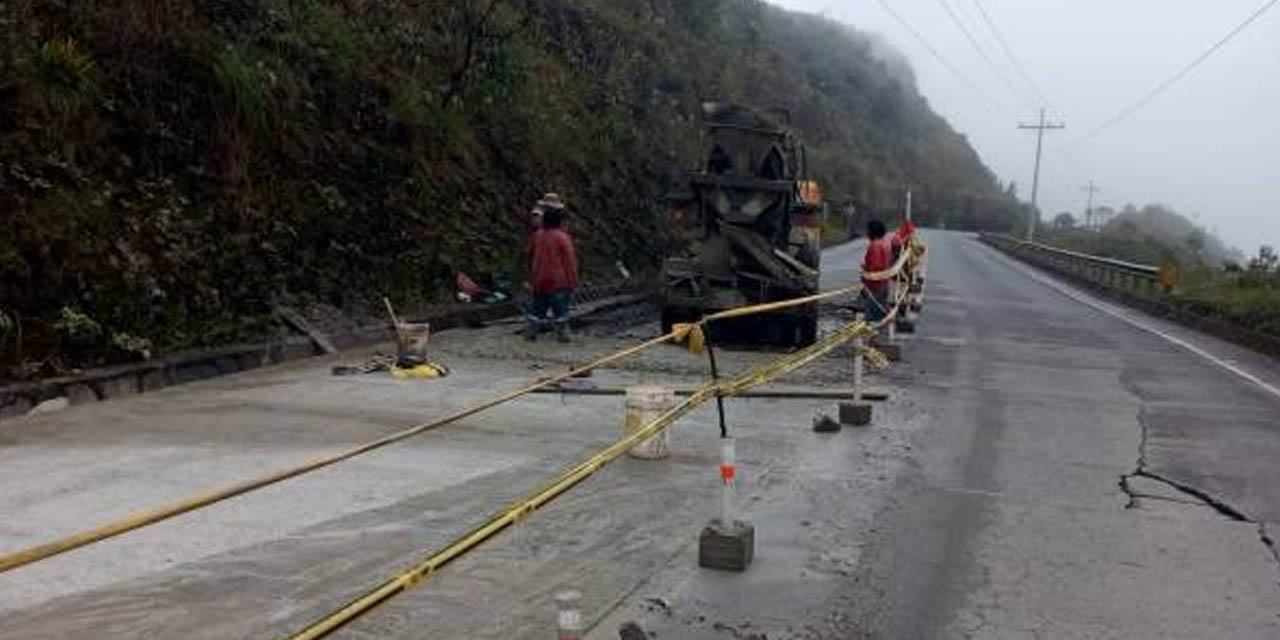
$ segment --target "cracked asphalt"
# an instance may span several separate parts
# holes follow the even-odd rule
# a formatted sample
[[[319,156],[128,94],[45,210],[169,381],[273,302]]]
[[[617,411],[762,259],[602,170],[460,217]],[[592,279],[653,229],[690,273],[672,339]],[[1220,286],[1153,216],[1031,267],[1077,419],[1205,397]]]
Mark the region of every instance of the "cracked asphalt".
[[[1074,291],[958,233],[928,232],[930,270],[918,333],[904,338],[904,361],[869,381],[891,397],[876,406],[873,427],[819,435],[809,429],[814,414],[835,409],[829,400],[729,400],[729,424],[738,440],[742,511],[756,526],[756,562],[741,575],[698,569],[696,535],[718,506],[716,415],[706,407],[674,425],[671,458],[659,462],[624,458],[430,579],[333,635],[340,638],[553,638],[555,592],[579,588],[591,639],[617,638],[619,626],[633,621],[656,638],[1280,638],[1280,573],[1272,541],[1280,512],[1280,400],[1223,364],[1280,387],[1276,362],[1122,309],[1145,329],[1065,294]],[[478,524],[500,507],[621,435],[621,398],[537,395],[309,475],[0,576],[0,638],[274,638],[285,637]],[[455,373],[436,382],[398,382],[382,376],[330,377],[330,365],[363,359],[368,351],[293,363],[0,425],[0,552],[7,552],[388,433],[657,334],[653,310],[637,306],[594,319],[570,346],[523,342],[507,323],[434,335],[433,350]],[[687,387],[706,380],[706,362],[673,347],[655,350],[592,377],[601,387],[653,382]],[[834,353],[780,384],[834,388],[849,384],[849,356]],[[824,282],[829,288],[856,281],[860,246],[848,244],[825,253]],[[725,349],[718,354],[726,372],[761,363],[778,353]],[[1197,345],[1195,354],[1151,330]],[[826,308],[825,327],[839,321],[840,309]]]

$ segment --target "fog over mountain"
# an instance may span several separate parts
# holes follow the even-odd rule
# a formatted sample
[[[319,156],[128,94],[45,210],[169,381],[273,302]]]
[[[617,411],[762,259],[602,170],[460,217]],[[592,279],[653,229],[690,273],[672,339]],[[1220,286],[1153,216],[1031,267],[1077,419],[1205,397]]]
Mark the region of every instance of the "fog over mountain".
[[[969,140],[1003,181],[1016,181],[1021,197],[1030,198],[1035,132],[1016,129],[1018,122],[1033,122],[1042,100],[1014,67],[980,12],[981,7],[1045,98],[1051,121],[1065,121],[1067,129],[1046,133],[1039,203],[1045,221],[1065,210],[1080,218],[1087,202],[1083,187],[1093,180],[1101,190],[1094,203],[1114,207],[1159,203],[1186,215],[1251,255],[1260,244],[1280,244],[1280,188],[1273,153],[1280,143],[1280,82],[1280,9],[1262,15],[1174,85],[1118,123],[1086,139],[1079,140],[1153,90],[1233,30],[1261,6],[1259,0],[1133,0],[1121,3],[1103,0],[944,0],[882,3],[877,0],[773,0],[786,7],[818,13],[884,37],[909,58],[922,93]],[[969,82],[959,79],[884,8],[890,6]],[[999,73],[976,51],[942,6],[944,1],[999,69]]]

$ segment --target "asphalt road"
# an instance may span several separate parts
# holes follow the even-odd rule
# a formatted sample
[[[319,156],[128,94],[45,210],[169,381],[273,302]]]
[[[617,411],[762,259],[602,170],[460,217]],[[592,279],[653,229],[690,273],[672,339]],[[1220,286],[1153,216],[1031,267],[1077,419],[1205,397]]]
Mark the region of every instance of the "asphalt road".
[[[905,339],[905,361],[871,382],[892,396],[877,407],[874,427],[820,436],[808,429],[813,414],[834,409],[824,401],[730,400],[728,420],[738,440],[743,512],[757,527],[756,563],[741,575],[698,569],[695,536],[717,506],[715,415],[705,409],[676,424],[667,461],[621,460],[437,575],[334,635],[343,638],[553,638],[555,591],[579,588],[591,638],[614,638],[621,623],[632,620],[660,638],[1280,638],[1280,573],[1265,534],[1280,517],[1280,399],[1264,386],[1280,387],[1280,369],[1272,362],[1208,338],[1091,301],[959,234],[929,232],[930,268],[920,332]],[[619,436],[623,410],[619,398],[535,396],[307,476],[0,576],[0,638],[277,638],[300,628],[479,523],[507,502]],[[332,378],[329,365],[360,360],[362,352],[291,364],[0,425],[0,552],[7,552],[387,433],[656,333],[656,317],[623,312],[585,329],[572,346],[523,342],[504,325],[433,336],[434,353],[456,371],[443,381],[401,382],[378,376]],[[647,382],[689,386],[706,380],[706,362],[674,347],[657,350],[594,377],[604,386]],[[848,353],[836,353],[786,382],[806,386],[846,386],[850,377]],[[860,246],[846,244],[823,257],[827,287],[856,281]],[[723,368],[732,371],[775,357],[776,353],[723,351]]]
[[[622,621],[633,618],[660,637],[719,637],[715,631],[772,638],[1280,638],[1280,572],[1271,538],[1280,497],[1280,369],[1276,362],[1200,335],[1099,302],[1005,257],[962,234],[927,233],[930,255],[924,316],[892,378],[924,418],[908,426],[877,418],[877,428],[907,431],[911,454],[871,522],[838,535],[827,553],[856,548],[856,567],[816,593],[803,592],[811,611],[790,625],[769,618],[806,579],[775,580],[771,590],[735,592],[737,584],[761,580],[755,576],[727,580],[680,566],[650,581],[651,588],[615,613],[593,638],[606,638]],[[691,634],[686,617],[645,600],[712,609],[727,624],[711,632]],[[856,248],[829,252],[823,265],[832,287],[855,275]],[[850,491],[843,498],[853,503],[869,497]]]
[[[870,559],[862,567],[857,610],[863,632],[872,637],[1125,638],[1280,638],[1280,573],[1266,531],[1280,504],[1280,398],[1274,392],[1280,373],[1275,361],[1090,299],[975,242],[953,234],[930,234],[931,257],[925,335],[947,343],[913,349],[913,392],[933,417],[913,439],[921,445],[913,472],[900,479],[891,508],[879,514]],[[1132,474],[1141,471],[1170,479],[1225,505],[1235,515],[1224,515],[1193,494]]]

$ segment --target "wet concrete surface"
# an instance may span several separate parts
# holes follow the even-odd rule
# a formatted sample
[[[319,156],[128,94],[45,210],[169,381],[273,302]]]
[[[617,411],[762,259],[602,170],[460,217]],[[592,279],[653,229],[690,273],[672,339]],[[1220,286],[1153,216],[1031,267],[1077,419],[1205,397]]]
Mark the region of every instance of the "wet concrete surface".
[[[1219,491],[1217,499],[1261,506],[1280,504],[1280,486],[1266,460],[1280,443],[1280,414],[1266,392],[1177,345],[1067,297],[1013,262],[960,234],[929,233],[930,260],[924,317],[891,378],[920,414],[914,421],[877,421],[875,431],[902,430],[911,448],[888,495],[854,493],[848,505],[864,500],[878,504],[869,520],[849,506],[831,512],[851,524],[832,549],[843,548],[854,563],[849,574],[817,585],[803,578],[764,571],[726,577],[697,570],[687,556],[637,591],[588,637],[608,639],[623,621],[635,621],[660,638],[1280,638],[1280,572],[1259,523],[1238,520],[1166,483],[1132,475],[1139,467],[1163,474],[1176,458],[1178,478]],[[1280,377],[1275,362],[1152,320],[1151,325],[1238,364],[1266,382]],[[804,514],[774,523],[796,539]],[[1240,508],[1250,518],[1264,518],[1268,510]],[[822,538],[812,536],[808,549],[825,549]],[[799,593],[803,607],[781,593]]]
[[[821,400],[730,400],[728,422],[738,438],[742,512],[756,525],[756,563],[741,575],[697,568],[697,533],[718,508],[716,418],[705,407],[674,426],[671,458],[657,462],[624,458],[425,582],[334,635],[347,638],[554,638],[554,592],[579,588],[591,638],[614,638],[621,623],[633,620],[659,638],[1280,638],[1280,572],[1261,534],[1280,502],[1276,398],[1195,354],[1077,301],[963,234],[931,233],[925,314],[904,348],[905,360],[870,382],[891,392],[869,428],[819,435],[808,428],[814,412],[836,410]],[[296,631],[478,524],[502,506],[621,435],[622,398],[537,395],[309,475],[0,576],[0,638],[274,638]],[[364,357],[358,352],[260,370],[0,426],[0,552],[7,552],[376,437],[657,334],[653,310],[631,307],[594,320],[571,345],[522,341],[509,323],[433,336],[434,354],[456,372],[442,381],[398,382],[383,376],[332,377],[327,368]],[[664,346],[593,377],[603,387],[650,381],[685,387],[706,381],[706,361]],[[848,386],[849,354],[840,351],[786,380],[790,385]],[[1275,363],[1161,324],[1264,380],[1280,379]],[[824,287],[856,282],[860,245],[830,249],[824,256]],[[730,349],[718,354],[725,371],[737,371],[779,353]],[[838,323],[841,309],[827,307],[824,327]],[[1190,487],[1219,503],[1216,508],[1184,490]]]

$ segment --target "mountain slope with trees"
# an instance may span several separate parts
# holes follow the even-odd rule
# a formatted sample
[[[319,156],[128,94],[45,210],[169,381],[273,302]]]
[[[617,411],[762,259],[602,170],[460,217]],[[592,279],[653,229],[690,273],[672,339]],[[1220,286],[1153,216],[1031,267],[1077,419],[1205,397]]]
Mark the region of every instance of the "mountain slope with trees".
[[[282,296],[354,309],[387,294],[413,305],[449,296],[454,272],[518,274],[526,210],[542,191],[560,191],[572,204],[571,222],[589,272],[602,274],[619,258],[640,273],[652,272],[669,242],[661,199],[675,177],[698,161],[699,103],[706,98],[786,109],[809,150],[810,166],[834,203],[852,203],[866,214],[897,212],[902,189],[914,187],[917,216],[967,228],[1001,229],[1012,225],[1019,210],[971,148],[919,95],[908,66],[876,39],[818,17],[791,13],[754,0],[214,0],[190,3],[137,0],[58,3],[16,0],[0,11],[0,362],[43,361],[52,368],[264,336],[273,330],[269,304]]]

